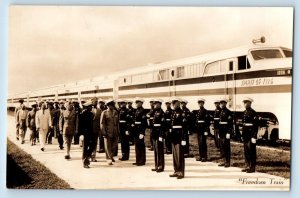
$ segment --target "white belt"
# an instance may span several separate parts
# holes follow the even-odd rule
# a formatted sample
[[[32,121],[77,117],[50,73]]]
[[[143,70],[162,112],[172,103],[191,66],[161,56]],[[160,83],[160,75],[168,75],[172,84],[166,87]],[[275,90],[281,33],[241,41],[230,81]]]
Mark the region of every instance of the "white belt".
[[[201,123],[205,123],[205,121],[203,120],[199,120],[196,122]]]
[[[220,120],[219,124],[228,124],[228,122],[221,122]]]
[[[244,123],[244,126],[253,126],[253,124],[251,123]]]
[[[119,120],[120,123],[126,123],[126,121],[124,120]]]
[[[214,120],[220,120],[220,118],[214,118]]]
[[[160,127],[162,125],[160,124],[155,124],[152,126],[156,127]]]
[[[150,117],[150,120],[154,118],[152,117]]]
[[[182,128],[182,126],[172,126],[172,128],[177,129]]]
[[[166,121],[171,121],[171,119],[166,119]]]
[[[135,124],[141,124],[141,122],[135,122]]]

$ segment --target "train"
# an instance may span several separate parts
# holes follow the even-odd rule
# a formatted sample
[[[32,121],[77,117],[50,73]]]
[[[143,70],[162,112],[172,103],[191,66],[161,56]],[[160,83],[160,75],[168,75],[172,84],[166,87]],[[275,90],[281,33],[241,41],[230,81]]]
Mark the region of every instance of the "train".
[[[18,94],[8,96],[7,101],[8,108],[15,108],[19,99],[24,99],[27,106],[43,100],[69,100],[73,99],[80,100],[96,97],[104,99],[112,98],[116,100],[119,99],[132,99],[135,97],[141,97],[145,99],[144,107],[149,109],[149,101],[153,98],[160,98],[167,101],[170,97],[176,96],[189,101],[188,108],[192,110],[198,109],[197,98],[201,97],[206,99],[205,107],[212,113],[214,110],[214,100],[225,96],[229,101],[227,106],[235,114],[235,119],[234,130],[236,134],[241,134],[241,130],[238,126],[242,119],[242,113],[244,110],[242,100],[245,96],[250,97],[254,100],[253,107],[261,117],[263,121],[259,128],[258,134],[258,138],[272,142],[281,141],[290,141],[291,137],[292,69],[293,50],[280,46],[274,46],[265,44],[265,37],[259,39],[254,40],[251,44],[231,49],[223,50],[166,62],[154,63],[106,75],[74,82],[52,86]]]

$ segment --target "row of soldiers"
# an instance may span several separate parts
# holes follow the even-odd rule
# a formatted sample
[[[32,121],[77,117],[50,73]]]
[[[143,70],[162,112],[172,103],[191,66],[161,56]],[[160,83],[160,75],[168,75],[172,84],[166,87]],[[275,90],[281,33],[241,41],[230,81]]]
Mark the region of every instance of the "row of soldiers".
[[[121,140],[121,147],[122,155],[119,160],[124,161],[129,160],[130,141],[134,141],[136,156],[136,162],[132,165],[142,166],[146,163],[145,140],[145,132],[147,128],[150,129],[150,139],[152,147],[154,151],[155,166],[152,171],[160,172],[164,171],[164,149],[166,146],[166,154],[173,154],[173,161],[174,173],[169,176],[172,177],[183,178],[185,167],[184,158],[189,156],[189,135],[192,129],[197,133],[199,150],[200,157],[196,160],[204,162],[207,160],[207,144],[206,139],[209,134],[210,116],[208,112],[204,107],[205,99],[201,98],[198,99],[199,109],[195,111],[191,112],[186,106],[188,102],[175,97],[169,101],[165,101],[166,111],[163,111],[162,106],[163,101],[159,99],[150,100],[150,112],[143,108],[144,99],[140,98],[135,98],[136,110],[132,106],[132,101],[119,100],[117,109],[114,100],[109,100],[104,103],[101,99],[99,102],[99,108],[97,97],[82,104],[81,109],[78,102],[54,102],[54,111],[49,104],[47,109],[46,103],[42,103],[38,105],[39,110],[37,112],[37,106],[33,104],[31,112],[27,112],[23,104],[16,109],[17,131],[17,138],[19,138],[19,131],[20,129],[21,143],[24,143],[24,138],[26,130],[22,121],[26,116],[27,123],[24,124],[32,131],[30,138],[33,145],[37,136],[35,131],[38,131],[42,152],[48,139],[49,144],[49,131],[53,131],[58,141],[60,149],[63,149],[63,138],[67,147],[67,152],[66,159],[70,159],[70,150],[72,139],[74,139],[74,143],[79,143],[79,135],[83,135],[83,166],[88,169],[91,161],[96,161],[96,153],[97,145],[99,145],[99,152],[105,151],[108,164],[113,166],[114,158],[118,151],[118,140]],[[217,146],[220,147],[220,155],[225,161],[218,166],[230,167],[230,141],[233,123],[233,116],[230,110],[226,106],[228,99],[224,98],[214,102],[216,107],[213,117],[214,131]],[[242,124],[246,167],[242,170],[250,173],[255,171],[256,159],[257,113],[250,107],[253,101],[250,97],[243,100],[245,106],[245,110]],[[34,116],[35,122],[32,121]]]

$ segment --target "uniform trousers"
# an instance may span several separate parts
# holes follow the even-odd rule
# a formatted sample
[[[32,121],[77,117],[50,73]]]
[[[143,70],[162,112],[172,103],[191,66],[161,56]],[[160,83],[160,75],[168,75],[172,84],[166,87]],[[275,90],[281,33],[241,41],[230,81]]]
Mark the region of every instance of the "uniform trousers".
[[[251,142],[251,138],[247,139],[245,140],[244,138],[244,151],[246,166],[247,169],[248,167],[251,171],[255,171],[256,163],[256,144],[254,144]]]
[[[67,146],[67,155],[70,155],[70,151],[72,142],[74,135],[72,134],[64,134],[65,145]]]
[[[165,165],[164,152],[164,143],[162,139],[161,140],[160,142],[159,138],[154,138],[153,141],[153,145],[155,160],[155,169],[164,170]]]
[[[108,160],[112,160],[114,156],[115,150],[117,150],[118,146],[118,137],[110,137],[108,136],[104,138],[105,151],[106,155],[106,159]]]

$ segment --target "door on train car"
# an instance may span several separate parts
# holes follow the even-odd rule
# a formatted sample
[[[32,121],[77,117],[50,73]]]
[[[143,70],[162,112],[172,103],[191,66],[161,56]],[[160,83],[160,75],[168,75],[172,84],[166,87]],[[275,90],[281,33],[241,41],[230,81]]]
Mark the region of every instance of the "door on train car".
[[[225,96],[226,96],[228,100],[228,104],[227,105],[230,110],[234,112],[236,111],[236,82],[235,75],[237,67],[238,62],[237,58],[231,58],[223,61],[221,61],[221,69],[225,69],[224,79],[225,81]]]

